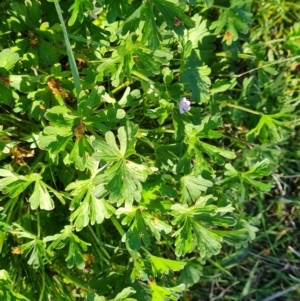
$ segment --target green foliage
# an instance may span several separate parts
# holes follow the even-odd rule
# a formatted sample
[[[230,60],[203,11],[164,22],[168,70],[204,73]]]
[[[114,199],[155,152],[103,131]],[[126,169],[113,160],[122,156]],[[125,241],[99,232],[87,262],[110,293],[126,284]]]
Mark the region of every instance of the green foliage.
[[[3,221],[6,216],[5,214],[1,213],[0,214],[0,232],[7,232],[11,231],[11,226],[6,223],[1,221],[2,219]],[[3,209],[3,207],[0,207],[0,211],[4,210]]]
[[[30,299],[28,299],[24,296],[18,293],[13,292],[12,290],[13,283],[9,277],[9,274],[4,270],[0,270],[0,282],[1,290],[0,295],[3,300],[12,301],[18,301],[20,300],[27,301]]]
[[[73,198],[73,199],[70,205],[70,210],[75,211],[70,215],[70,219],[73,223],[73,220],[77,231],[81,230],[89,224],[94,225],[95,223],[100,224],[104,221],[104,218],[109,218],[113,214],[115,210],[113,206],[103,198],[106,194],[105,190],[101,186],[99,195],[95,196],[93,192],[95,188],[90,180],[84,180],[71,183],[66,187],[66,191],[73,190],[70,194]],[[96,191],[99,192],[99,190]]]
[[[224,220],[222,226],[231,226],[236,222],[233,220],[226,220],[223,215],[234,210],[234,208],[229,205],[224,207],[220,207],[210,204],[212,200],[212,195],[208,195],[204,197],[200,197],[193,206],[188,207],[188,205],[176,204],[171,207],[174,218],[171,224],[175,224],[180,228],[173,234],[176,238],[175,244],[176,248],[175,251],[177,256],[181,256],[192,250],[196,246],[199,250],[201,257],[209,257],[220,252],[222,238],[216,234],[207,227],[204,227],[204,223],[211,226],[215,224],[220,224],[220,220]]]
[[[10,49],[5,49],[0,52],[0,60],[1,58],[0,68],[4,68],[7,72],[8,71],[18,62],[19,58],[19,57],[17,53],[13,53]]]
[[[145,165],[136,163],[127,159],[135,153],[135,137],[139,128],[131,123],[127,123],[126,127],[120,127],[118,130],[118,139],[120,144],[120,148],[117,146],[114,134],[110,131],[105,134],[105,142],[101,140],[95,140],[93,145],[96,151],[93,156],[96,160],[103,161],[105,165],[95,177],[94,182],[98,191],[103,184],[106,190],[110,192],[109,199],[111,203],[116,203],[119,207],[124,201],[126,205],[131,205],[134,200],[138,202],[141,198],[142,185],[141,182],[145,182],[148,175],[152,173],[151,169]]]
[[[34,269],[43,268],[44,266],[44,262],[49,261],[52,254],[47,250],[46,249],[46,244],[35,235],[26,230],[21,226],[15,223],[13,224],[14,228],[12,234],[17,236],[17,238],[25,238],[31,240],[28,242],[24,243],[20,245],[21,250],[24,257],[29,257],[27,264],[32,266]]]
[[[211,166],[203,154],[207,154],[210,158],[213,161],[222,166],[225,162],[223,158],[234,159],[235,155],[234,153],[217,147],[200,140],[201,139],[210,138],[208,139],[218,138],[222,135],[219,132],[214,130],[214,129],[221,124],[220,116],[216,115],[211,118],[210,117],[206,117],[202,120],[200,125],[194,125],[190,123],[185,125],[185,129],[184,146],[185,151],[181,159],[179,160],[178,167],[179,170],[184,169],[185,173],[190,172],[192,164],[191,163],[191,158],[193,161],[194,169],[194,173],[197,177],[201,172],[206,171],[212,172]]]
[[[54,204],[53,200],[50,195],[48,190],[54,193],[57,198],[64,203],[63,197],[56,191],[50,187],[42,181],[42,177],[38,174],[34,173],[26,176],[20,176],[11,172],[7,170],[0,170],[1,173],[4,178],[0,180],[0,189],[4,194],[8,194],[12,198],[16,197],[22,193],[30,184],[34,183],[34,188],[32,193],[28,201],[30,202],[31,209],[34,210],[38,208],[46,210],[51,210],[54,208]]]
[[[153,274],[156,276],[164,273],[167,274],[168,274],[170,270],[175,271],[179,271],[183,269],[186,264],[185,262],[180,262],[172,260],[161,258],[151,255],[150,257],[152,266]]]
[[[86,252],[87,246],[90,245],[79,239],[77,235],[73,233],[72,226],[67,225],[59,234],[52,235],[54,236],[49,236],[44,238],[44,242],[52,241],[48,248],[51,251],[55,249],[63,249],[68,243],[69,247],[68,253],[66,259],[68,269],[69,268],[73,268],[75,264],[78,269],[83,269],[85,266],[85,262],[82,253],[81,249]]]
[[[234,272],[229,269],[250,254],[248,246],[260,236],[259,225],[266,226],[261,203],[257,208],[251,204],[289,186],[280,175],[291,174],[293,179],[298,170],[299,144],[295,129],[299,124],[299,81],[297,77],[299,21],[290,26],[283,44],[280,37],[271,42],[263,32],[251,0],[213,1],[154,0],[144,1],[109,0],[25,1],[2,1],[0,5],[0,18],[3,24],[0,34],[0,259],[0,300],[115,301],[152,301],[183,300],[195,283],[206,286],[207,280],[222,282],[222,277],[233,277]],[[247,296],[248,283],[238,295]],[[284,150],[290,142],[294,151]]]
[[[223,10],[218,20],[213,22],[210,27],[210,29],[215,29],[215,33],[219,34],[226,25],[226,31],[223,39],[227,45],[231,45],[233,42],[238,40],[240,34],[247,34],[249,29],[249,25],[251,25],[252,21],[252,15],[250,11],[252,0],[231,0],[230,7]]]
[[[261,117],[257,126],[247,133],[248,137],[259,136],[259,138],[262,143],[273,142],[279,142],[283,140],[285,135],[287,131],[290,131],[290,127],[288,125],[288,121],[293,119],[293,114],[291,114],[295,108],[294,106],[286,106],[278,113],[269,115],[265,114]]]

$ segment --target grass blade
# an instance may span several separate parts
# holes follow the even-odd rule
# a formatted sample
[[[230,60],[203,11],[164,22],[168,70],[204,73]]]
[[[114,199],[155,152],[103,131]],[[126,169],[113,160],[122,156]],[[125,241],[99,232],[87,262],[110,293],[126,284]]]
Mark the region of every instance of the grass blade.
[[[67,30],[65,25],[61,11],[61,9],[58,1],[55,1],[54,4],[60,21],[62,28],[65,42],[69,61],[72,75],[73,76],[77,97],[77,104],[78,102],[79,96],[81,89],[81,87],[79,75],[78,71],[73,52],[71,46],[68,36]]]

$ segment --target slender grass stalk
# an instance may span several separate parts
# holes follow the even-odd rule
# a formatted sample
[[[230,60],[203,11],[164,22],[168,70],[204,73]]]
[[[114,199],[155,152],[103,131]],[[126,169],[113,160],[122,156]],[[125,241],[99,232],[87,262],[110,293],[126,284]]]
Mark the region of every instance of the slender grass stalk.
[[[0,232],[0,254],[1,254],[5,238],[6,234],[4,232]]]
[[[64,299],[61,297],[62,289],[62,285],[57,276],[54,276],[50,278],[47,274],[46,272],[44,275],[46,282],[48,290],[55,296],[55,300],[58,301],[64,301],[67,299],[65,298]],[[70,300],[72,300],[70,295],[69,297],[68,293],[67,295],[63,296],[66,297]],[[54,284],[56,283],[57,285]]]
[[[20,197],[14,197],[16,198],[11,198],[11,202],[10,200],[6,205],[4,210],[3,212],[4,214],[7,209],[5,208],[9,208],[9,210],[7,214],[6,221],[6,222],[10,224],[11,222],[11,217],[13,214],[15,206],[18,204]],[[12,204],[9,203],[13,202],[12,203]]]
[[[232,277],[232,274],[221,266],[218,262],[213,261],[211,258],[207,258],[208,263],[209,262],[216,267],[222,272],[227,275]]]
[[[252,72],[257,70],[264,69],[266,67],[267,67],[279,64],[293,60],[299,59],[300,57],[300,55],[298,55],[290,58],[277,60],[275,61],[261,66],[250,70],[233,76],[236,77],[241,77],[247,74],[252,73]]]
[[[258,261],[257,261],[252,269],[245,285],[243,290],[241,294],[243,296],[241,297],[245,297],[250,293],[251,289],[251,286],[254,280],[256,273],[256,271],[260,262]]]
[[[111,220],[114,225],[122,237],[125,233],[125,232],[122,227],[118,221],[115,216],[112,215],[111,218]]]
[[[36,212],[37,216],[37,237],[41,238],[40,237],[41,233],[41,229],[40,218],[39,211],[37,208]]]
[[[126,82],[117,87],[111,91],[112,93],[113,94],[114,94],[127,87],[133,82],[129,81],[126,81]]]
[[[40,294],[39,301],[43,301],[44,300],[45,284],[45,272],[46,271],[42,270],[41,275],[42,282],[42,286]]]
[[[42,163],[43,161],[44,156],[45,158],[45,154],[41,152],[39,152],[39,153],[35,160],[30,167],[31,173],[33,173],[37,168],[39,166],[41,167],[41,171],[38,173],[42,174],[44,171],[46,166]]]
[[[279,298],[280,297],[281,297],[291,292],[296,290],[300,287],[300,283],[298,283],[286,289],[276,293],[262,300],[263,301],[271,301]]]
[[[58,266],[53,266],[53,268],[61,277],[65,278],[65,280],[73,284],[86,291],[87,292],[92,293],[95,291],[89,287],[88,284],[84,283],[82,280],[77,278],[73,276],[73,274],[66,272],[62,271]]]
[[[115,216],[112,215],[110,219],[118,231],[121,236],[123,237],[125,234],[125,232],[121,225]],[[127,249],[131,256],[132,256],[133,260],[138,260],[139,256],[137,251],[136,250],[132,250],[129,245],[127,241],[125,243]]]
[[[251,113],[257,115],[262,115],[260,116],[264,115],[264,114],[253,110],[242,106],[229,103],[226,103],[226,106],[241,110],[245,111],[249,113]]]
[[[105,247],[104,249],[102,245],[101,247],[101,243],[94,231],[92,227],[89,225],[88,224],[88,228],[93,237],[97,243],[96,245],[98,245],[101,250],[106,256],[109,260],[110,259],[110,255],[109,254],[105,249]],[[102,255],[100,251],[97,246],[96,248],[95,246],[95,249],[97,252],[99,256],[99,258],[100,258],[105,261],[106,264],[109,264],[109,261],[105,258],[103,258],[103,253]]]
[[[66,27],[63,18],[61,11],[61,9],[58,1],[55,1],[54,4],[60,21],[62,28],[67,52],[70,65],[71,71],[74,81],[74,83],[77,95],[77,104],[79,101],[79,96],[81,89],[81,87],[79,75],[77,67],[74,56],[69,39]]]
[[[263,205],[261,199],[259,198],[257,202],[257,205],[259,210],[261,214],[261,221],[266,237],[272,251],[272,252],[275,256],[277,255],[275,249],[274,245],[272,243],[269,235],[268,228],[264,213]]]

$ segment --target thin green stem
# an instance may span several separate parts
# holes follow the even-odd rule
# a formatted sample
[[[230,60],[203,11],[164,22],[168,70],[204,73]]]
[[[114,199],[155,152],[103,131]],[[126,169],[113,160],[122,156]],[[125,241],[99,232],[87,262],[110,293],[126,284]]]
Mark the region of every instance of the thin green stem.
[[[88,225],[88,228],[90,232],[95,240],[98,246],[101,248],[102,252],[104,252],[108,259],[110,259],[110,256],[108,252],[101,246],[102,244],[99,240],[97,236],[94,231],[90,225]],[[103,259],[102,257],[103,257],[101,253],[98,249],[99,248],[96,248],[97,252],[99,256],[99,257]],[[110,264],[109,263],[106,259],[106,264]]]
[[[94,238],[98,245],[102,244],[101,243],[93,229],[89,223],[88,228]]]
[[[33,172],[34,172],[38,165],[41,165],[42,169],[40,173],[41,175],[45,169],[45,165],[41,162],[43,162],[43,158],[46,154],[45,152],[41,151],[35,159],[35,160],[31,165],[32,167],[30,168],[32,173]]]
[[[155,163],[155,160],[153,160],[149,158],[138,153],[135,153],[135,155],[139,157],[145,161],[146,162],[151,163]]]
[[[54,186],[57,191],[58,191],[58,190],[55,179],[53,173],[51,166],[50,165],[49,169],[52,181],[53,181]]]
[[[87,126],[87,130],[92,134],[93,134],[95,138],[100,139],[101,139],[101,136],[98,134],[96,132],[93,128],[92,126]]]
[[[74,284],[87,292],[92,293],[95,291],[89,287],[78,279],[77,279],[71,275],[61,271],[58,266],[53,266],[53,267],[55,271],[56,272],[63,277],[66,278],[67,281]]]
[[[257,58],[253,55],[246,54],[240,53],[236,56],[238,56],[238,58],[245,59],[254,59]],[[226,58],[228,54],[225,52],[220,52],[216,53],[217,58],[218,57],[222,57]]]
[[[125,232],[119,222],[116,218],[115,216],[111,216],[111,218],[110,218],[112,222],[122,237],[125,235]],[[133,259],[134,261],[138,260],[139,256],[137,250],[132,250],[129,245],[127,241],[125,243],[127,250]]]
[[[291,58],[283,59],[278,60],[261,66],[250,70],[242,73],[240,74],[234,75],[234,77],[240,77],[253,72],[254,71],[262,69],[266,67],[273,66],[271,65],[276,65],[282,63],[300,58],[300,55],[292,57]]]
[[[37,218],[37,237],[40,238],[41,232],[40,218],[39,209],[36,210]]]
[[[21,119],[17,117],[12,114],[0,114],[0,119],[2,123],[7,122],[8,122],[9,126],[17,126],[21,128],[22,129],[24,129],[25,126],[28,126],[28,128],[32,129],[33,125],[32,122],[30,122],[26,120]],[[14,124],[14,120],[15,122],[17,124]],[[36,128],[35,130],[37,130]]]
[[[251,149],[251,147],[250,143],[239,138],[236,138],[232,136],[221,133],[222,137],[227,138],[233,141],[244,144],[245,145],[250,149]]]
[[[210,258],[206,258],[207,261],[211,263],[211,264],[217,268],[225,274],[232,277],[232,274],[224,268],[217,262],[214,261]]]
[[[37,70],[40,74],[41,73],[45,75],[49,75],[49,72],[46,71],[41,68],[37,68]]]
[[[2,212],[2,213],[6,214],[6,213],[9,209],[11,204],[15,198],[10,198],[6,203],[4,206],[4,208]],[[8,197],[6,194],[1,201],[3,202],[4,199]]]
[[[77,100],[79,103],[79,96],[81,89],[81,87],[79,75],[77,67],[72,49],[69,39],[66,27],[63,18],[61,11],[61,9],[58,1],[55,1],[54,3],[62,28],[65,42],[69,60],[71,70],[77,95]]]
[[[3,247],[6,234],[5,232],[0,232],[0,255],[2,253],[2,249]]]
[[[289,287],[289,288],[283,290],[275,293],[268,297],[262,300],[263,301],[272,301],[289,293],[293,291],[298,290],[299,286],[300,288],[300,283],[298,283],[294,285]]]
[[[50,277],[45,272],[45,277],[47,284],[48,287],[51,291],[54,296],[56,301],[65,301],[65,299],[63,300],[60,295],[61,292],[59,288],[54,285],[55,281],[56,282],[61,286],[61,281],[57,281],[57,276],[52,276],[54,277],[50,279]]]
[[[213,6],[214,8],[225,9],[225,10],[231,8],[229,7],[218,5],[213,4]]]
[[[261,198],[258,198],[257,204],[258,206],[259,211],[261,215],[261,221],[265,234],[271,250],[274,255],[277,256],[275,250],[275,249],[270,239],[269,235],[268,228],[265,217],[265,211],[262,203]]]
[[[226,106],[241,110],[257,115],[263,116],[264,114],[253,110],[245,107],[229,103],[226,103]]]
[[[175,132],[175,130],[169,130],[165,128],[167,127],[157,127],[159,128],[148,129],[144,129],[140,128],[139,131],[142,132],[148,133],[149,132],[153,131],[165,133],[169,133],[174,134]]]
[[[287,40],[284,38],[279,38],[281,39],[276,39],[270,40],[265,43],[265,45],[267,45],[279,42],[284,42]]]
[[[151,84],[154,84],[154,82],[146,76],[143,74],[135,70],[133,70],[132,69],[131,74],[142,80],[147,82]]]
[[[126,82],[120,85],[111,91],[113,93],[111,94],[116,94],[116,93],[130,85],[132,82],[130,81],[126,81]]]
[[[42,270],[41,279],[42,277],[42,288],[40,294],[39,301],[43,301],[44,299],[45,283],[45,272],[46,271]]]
[[[141,246],[141,249],[147,253],[148,255],[152,255],[145,247]]]
[[[121,225],[114,215],[112,215],[110,219],[111,219],[112,222],[122,237],[125,233],[125,232],[122,227]]]
[[[154,142],[153,144],[149,139],[145,138],[147,137],[140,136],[136,138],[142,141],[148,145],[153,149],[155,148]]]
[[[19,292],[20,292],[22,281],[22,269],[20,264],[18,264],[18,271],[16,277],[16,281],[14,281],[16,291]]]
[[[12,204],[10,205],[8,213],[6,219],[6,221],[9,225],[10,223],[12,214],[14,210],[15,205],[18,203],[19,197],[16,197],[11,199],[12,200]],[[6,210],[7,206],[5,206],[5,208],[3,212],[5,213],[7,209]]]

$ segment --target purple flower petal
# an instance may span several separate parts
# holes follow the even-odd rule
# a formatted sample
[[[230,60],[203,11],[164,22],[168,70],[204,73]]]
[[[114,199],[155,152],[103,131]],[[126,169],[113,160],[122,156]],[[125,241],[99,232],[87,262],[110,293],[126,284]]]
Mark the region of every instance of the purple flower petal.
[[[191,102],[184,97],[183,97],[180,102],[179,105],[179,110],[180,114],[184,114],[186,112],[190,110],[190,104]]]

